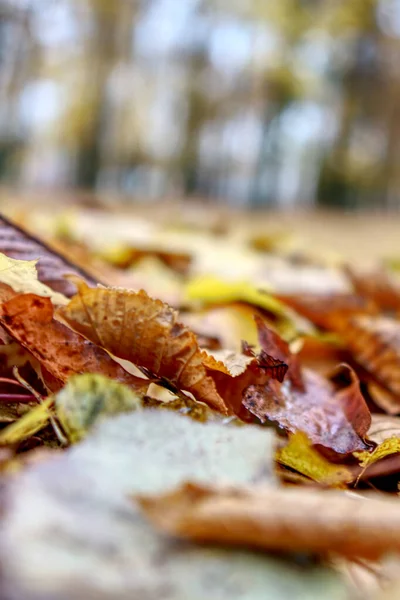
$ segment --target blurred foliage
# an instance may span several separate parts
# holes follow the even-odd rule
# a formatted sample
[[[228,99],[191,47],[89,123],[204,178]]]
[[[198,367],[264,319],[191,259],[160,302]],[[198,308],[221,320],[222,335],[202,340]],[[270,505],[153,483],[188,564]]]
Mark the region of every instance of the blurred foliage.
[[[0,0],[0,174],[3,179],[27,185],[72,186],[110,190],[147,197],[182,194],[226,198],[238,205],[311,205],[318,203],[352,207],[380,205],[389,208],[398,205],[400,189],[400,71],[400,0],[201,0],[26,0],[19,2]]]

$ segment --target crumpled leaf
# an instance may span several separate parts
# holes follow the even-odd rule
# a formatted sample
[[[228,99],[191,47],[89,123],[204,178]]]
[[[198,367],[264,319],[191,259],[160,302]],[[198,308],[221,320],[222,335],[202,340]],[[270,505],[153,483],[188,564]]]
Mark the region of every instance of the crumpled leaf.
[[[345,466],[332,463],[325,458],[314,448],[305,434],[300,432],[290,435],[288,443],[284,447],[277,450],[276,455],[276,460],[281,464],[293,469],[315,481],[325,484],[332,487],[342,487],[347,483],[351,482],[354,478],[350,470]]]
[[[286,376],[293,386],[300,390],[305,389],[300,366],[297,356],[290,351],[289,344],[282,339],[277,333],[268,327],[263,319],[256,315],[255,318],[259,339],[262,350],[260,360],[263,364],[263,368],[267,371],[272,378],[276,379],[281,383]]]
[[[400,323],[393,319],[385,317],[373,317],[364,316],[352,319],[345,333],[345,340],[348,348],[354,356],[355,360],[374,376],[389,392],[399,398],[399,412],[400,410]]]
[[[0,283],[7,285],[16,293],[33,293],[42,296],[51,298],[54,304],[68,304],[68,298],[62,294],[55,291],[38,280],[38,273],[36,267],[38,260],[16,260],[0,253]]]
[[[231,411],[218,393],[213,380],[207,373],[202,361],[202,355],[195,336],[187,327],[178,322],[176,311],[160,301],[150,298],[144,291],[136,292],[119,289],[89,288],[84,282],[77,282],[79,293],[59,313],[68,324],[85,337],[118,357],[126,359],[156,375],[169,381],[179,389],[186,390],[192,393],[196,399],[227,415]]]
[[[348,495],[344,492],[315,490],[306,488],[262,489],[245,490],[203,487],[189,483],[171,493],[158,497],[142,497],[139,501],[147,516],[160,530],[182,538],[225,545],[249,546],[264,549],[337,553],[349,557],[361,557],[375,560],[391,551],[400,552],[400,514],[398,499],[380,494],[371,494],[367,497]]]
[[[303,370],[304,391],[297,389],[287,380],[282,384],[275,380],[271,380],[262,385],[250,385],[244,393],[243,405],[263,422],[268,420],[277,421],[281,427],[291,432],[304,431],[313,444],[320,444],[341,454],[345,454],[359,450],[365,450],[368,446],[363,440],[369,428],[371,416],[360,390],[357,376],[349,366],[342,365],[334,375],[334,382],[324,378],[319,374],[307,369]],[[344,386],[339,380],[344,379]]]
[[[300,566],[295,562],[243,549],[199,547],[171,540],[158,534],[129,500],[128,495],[134,493],[163,493],[190,477],[203,484],[214,482],[242,486],[253,482],[266,483],[274,481],[271,465],[272,447],[272,431],[250,426],[238,427],[197,423],[188,418],[164,411],[146,410],[113,418],[103,423],[84,441],[51,460],[31,467],[6,485],[7,498],[0,554],[4,571],[3,590],[16,598],[27,600],[80,600],[87,598],[122,600],[142,599],[167,600],[202,600],[206,598],[222,600],[291,600],[295,597],[310,600],[346,600],[349,593],[331,569],[303,562]]]
[[[82,269],[73,264],[44,243],[28,233],[1,215],[0,218],[0,251],[11,258],[29,262],[34,260],[38,261],[37,265],[39,281],[62,295],[69,296],[76,292],[73,284],[65,279],[63,275],[70,274],[75,274],[81,276],[89,285],[96,285],[96,282]],[[25,289],[19,291],[39,293],[38,289]]]
[[[72,375],[86,372],[99,373],[127,384],[138,390],[147,389],[149,382],[129,374],[108,355],[105,351],[89,342],[67,327],[53,318],[54,310],[50,299],[30,294],[17,296],[4,303],[0,308],[0,323],[8,333],[34,356],[51,377],[45,377],[46,383],[53,391],[59,389]]]

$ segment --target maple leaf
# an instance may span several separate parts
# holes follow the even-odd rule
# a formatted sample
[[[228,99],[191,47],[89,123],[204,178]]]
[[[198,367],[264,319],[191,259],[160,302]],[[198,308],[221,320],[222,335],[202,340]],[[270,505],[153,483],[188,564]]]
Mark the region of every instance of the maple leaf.
[[[99,345],[116,356],[126,359],[156,375],[169,381],[179,389],[191,392],[195,398],[226,414],[231,411],[217,391],[213,379],[207,375],[202,356],[196,337],[187,327],[178,322],[176,312],[163,302],[150,298],[144,291],[136,292],[118,289],[90,288],[83,282],[77,282],[78,294],[72,298],[68,305],[59,310],[58,314],[73,328],[92,342]]]
[[[391,551],[400,552],[400,512],[397,499],[381,494],[354,497],[346,496],[344,492],[300,488],[292,489],[258,488],[245,490],[201,486],[189,482],[177,490],[159,497],[140,497],[139,501],[149,519],[162,531],[180,537],[203,543],[246,546],[267,550],[309,551],[323,553],[335,553],[350,557],[378,558]]]
[[[303,431],[313,443],[333,449],[336,453],[344,454],[359,450],[365,450],[368,446],[363,440],[369,428],[371,416],[360,390],[357,376],[350,367],[343,365],[334,375],[335,381],[331,381],[308,369],[303,370],[304,391],[296,388],[289,381],[282,384],[275,380],[271,380],[262,385],[251,385],[244,391],[243,405],[263,422],[268,420],[277,421],[281,427],[291,432]],[[339,379],[345,378],[344,387],[340,389]]]
[[[86,372],[99,373],[127,384],[141,391],[149,382],[129,374],[108,355],[105,351],[86,340],[63,324],[54,319],[54,309],[50,299],[32,294],[18,295],[2,304],[0,308],[0,323],[11,336],[34,356],[47,373],[42,372],[48,386],[52,390],[58,390],[68,379],[72,375]]]

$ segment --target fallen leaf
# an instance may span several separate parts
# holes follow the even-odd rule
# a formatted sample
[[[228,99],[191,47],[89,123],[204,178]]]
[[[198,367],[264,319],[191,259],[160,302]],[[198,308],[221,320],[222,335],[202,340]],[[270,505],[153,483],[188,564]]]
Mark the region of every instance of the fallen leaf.
[[[396,415],[400,413],[400,400],[398,395],[392,392],[387,389],[382,385],[376,381],[368,380],[367,387],[369,395],[374,403],[381,409],[386,413],[390,415]]]
[[[274,481],[271,465],[272,451],[272,432],[249,426],[238,427],[197,423],[169,411],[144,411],[111,418],[99,426],[86,440],[51,459],[31,467],[5,484],[6,499],[0,553],[4,574],[2,581],[4,595],[25,600],[79,600],[86,598],[122,600],[142,599],[173,600],[202,600],[206,598],[222,600],[289,600],[300,597],[309,600],[350,600],[347,587],[333,570],[305,559],[301,561],[252,552],[247,549],[200,547],[169,539],[155,531],[127,497],[132,493],[161,493],[176,486],[189,477],[204,483],[221,482],[233,485],[247,485],[253,481],[265,483]]]
[[[69,296],[75,293],[75,288],[71,282],[67,281],[63,276],[67,274],[75,274],[80,276],[88,283],[92,285],[98,284],[84,270],[71,263],[68,259],[62,256],[52,249],[42,241],[29,234],[14,223],[7,219],[2,215],[0,218],[0,252],[11,258],[17,259],[25,262],[29,262],[33,260],[37,261],[38,277],[40,281],[62,295]],[[35,290],[26,289],[20,291],[39,293]]]
[[[38,274],[36,266],[38,261],[34,260],[27,261],[25,260],[16,260],[0,253],[0,283],[7,285],[16,293],[33,293],[37,295],[51,298],[52,302],[60,305],[68,303],[68,299],[64,295],[57,292],[52,289],[38,280]]]
[[[140,409],[142,405],[140,396],[128,386],[98,374],[87,374],[72,376],[61,390],[55,396],[55,406],[56,414],[70,442],[74,443],[86,436],[88,432],[99,420],[109,416]]]
[[[201,301],[205,303],[227,303],[241,301],[249,304],[253,304],[277,315],[285,315],[285,308],[283,304],[266,291],[260,291],[256,289],[254,285],[241,281],[236,282],[232,281],[225,281],[213,276],[201,276],[188,282],[186,289],[186,299],[193,301]]]
[[[102,374],[110,378],[127,384],[139,391],[147,389],[149,382],[129,374],[120,366],[102,349],[89,342],[67,327],[53,318],[54,309],[50,299],[30,294],[18,296],[4,303],[0,308],[0,322],[4,328],[12,337],[32,354],[51,377],[51,391],[57,391],[72,375],[86,372]]]
[[[244,373],[250,364],[256,362],[255,356],[250,356],[228,350],[221,350],[219,351],[209,352],[202,351],[202,364],[208,369],[224,373],[232,377],[236,377]]]
[[[368,446],[363,439],[369,429],[371,416],[360,390],[357,377],[350,367],[344,365],[334,374],[337,382],[342,376],[345,380],[343,389],[337,384],[308,369],[303,370],[304,391],[298,390],[287,380],[282,384],[275,380],[271,380],[262,385],[250,385],[244,392],[243,405],[263,422],[269,420],[278,422],[281,427],[291,432],[304,431],[313,444],[318,444],[332,449],[339,454],[345,454],[359,450],[365,450]]]
[[[362,272],[353,268],[348,265],[346,272],[357,294],[371,300],[384,311],[399,311],[400,307],[400,287],[394,276],[382,268],[366,272]]]
[[[183,280],[181,276],[155,257],[149,256],[145,256],[139,260],[135,265],[128,270],[121,271],[114,268],[103,269],[108,284],[117,287],[121,287],[137,291],[141,289],[145,289],[148,295],[156,297],[174,307],[178,307],[182,304],[183,288]]]
[[[379,444],[391,437],[396,436],[400,437],[400,417],[378,414],[372,414],[371,419],[371,425],[368,431],[368,438],[377,444]]]
[[[278,334],[266,325],[265,321],[256,315],[255,317],[260,345],[262,349],[259,362],[263,364],[263,368],[269,373],[271,377],[281,382],[284,380],[285,375],[295,388],[304,391],[304,384],[300,366],[297,356],[290,351],[289,344],[282,339]]]
[[[319,294],[303,294],[301,295],[280,295],[279,299],[316,325],[326,330],[340,333],[344,331],[348,325],[350,319],[356,315],[366,315],[377,314],[378,310],[375,304],[365,298],[351,294],[333,294],[329,295]]]
[[[333,370],[339,363],[348,362],[349,356],[345,349],[343,341],[335,334],[326,334],[305,336],[300,339],[301,343],[297,355],[299,360],[303,366],[315,370],[324,375]]]
[[[49,423],[51,415],[51,408],[53,404],[53,399],[50,397],[42,402],[40,405],[34,407],[27,413],[10,425],[0,431],[0,444],[4,446],[18,443],[34,435]]]
[[[255,307],[244,304],[234,303],[221,306],[208,307],[199,311],[181,313],[182,322],[187,325],[190,329],[196,333],[197,337],[213,338],[218,340],[220,348],[238,352],[240,352],[242,340],[245,340],[252,346],[258,345],[258,341],[257,332],[254,320],[254,314],[261,314],[261,312]]]
[[[398,499],[384,494],[370,495],[366,497],[348,495],[344,492],[300,488],[237,490],[239,489],[208,488],[193,484],[187,484],[173,492],[159,497],[140,497],[139,501],[148,518],[163,532],[199,542],[254,547],[265,550],[305,551],[323,553],[335,553],[349,557],[361,557],[374,560],[390,552],[400,552],[400,509]]]
[[[177,312],[161,301],[152,299],[143,290],[137,293],[126,290],[117,289],[89,288],[84,282],[77,282],[79,292],[66,307],[61,308],[58,314],[73,328],[92,342],[104,348],[116,356],[126,359],[156,375],[169,381],[179,389],[191,392],[196,399],[227,415],[231,411],[217,391],[213,379],[208,376],[202,361],[202,355],[195,336],[187,327],[177,321]]]
[[[394,454],[398,454],[400,451],[400,437],[393,436],[387,439],[380,444],[371,452],[363,451],[365,452],[355,452],[354,455],[359,461],[359,463],[362,468],[367,467],[372,464],[390,455]]]
[[[291,468],[317,482],[333,487],[344,487],[346,483],[351,482],[354,478],[350,470],[345,466],[331,463],[314,448],[305,434],[300,432],[290,435],[288,443],[284,447],[277,450],[276,455],[276,460],[281,464]]]
[[[344,335],[347,346],[356,361],[376,378],[390,393],[399,398],[400,407],[400,323],[394,319],[383,317],[373,317],[364,316],[352,319]]]
[[[17,421],[0,432],[0,444],[4,445],[18,443],[40,431],[48,422],[53,414],[58,419],[67,438],[70,443],[75,443],[85,437],[90,429],[102,419],[108,416],[136,410],[142,407],[141,397],[127,386],[98,374],[84,374],[70,377],[65,385],[59,392],[31,410]]]

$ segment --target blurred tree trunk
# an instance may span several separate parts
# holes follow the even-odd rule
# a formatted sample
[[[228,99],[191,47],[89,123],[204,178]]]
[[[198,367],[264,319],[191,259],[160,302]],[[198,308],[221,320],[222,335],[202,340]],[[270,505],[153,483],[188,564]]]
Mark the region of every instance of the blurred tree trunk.
[[[105,0],[89,0],[89,6],[91,10],[92,31],[87,40],[87,83],[91,106],[90,122],[86,128],[84,139],[78,141],[76,182],[78,187],[91,188],[96,185],[97,177],[102,165],[102,136],[107,118],[107,104],[106,100],[108,79],[113,69],[126,53],[130,53],[131,36],[135,6],[133,2],[126,2],[118,3]]]

